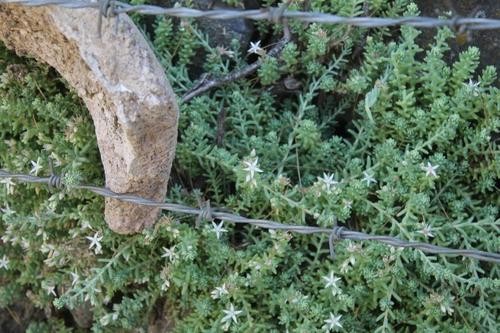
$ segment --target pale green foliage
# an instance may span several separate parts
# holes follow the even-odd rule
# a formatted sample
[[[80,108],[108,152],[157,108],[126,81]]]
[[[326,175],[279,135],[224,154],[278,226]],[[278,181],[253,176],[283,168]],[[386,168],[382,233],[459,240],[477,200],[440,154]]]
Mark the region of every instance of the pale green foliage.
[[[181,105],[180,136],[167,200],[195,206],[203,200],[246,216],[271,219],[285,223],[333,227],[336,221],[350,229],[457,248],[475,248],[498,253],[498,182],[500,175],[500,154],[495,141],[500,125],[500,97],[494,68],[488,66],[477,76],[478,50],[470,47],[452,66],[446,65],[448,29],[439,30],[433,44],[423,49],[414,42],[419,32],[406,26],[389,42],[389,29],[379,29],[365,36],[365,30],[344,26],[290,24],[296,40],[285,48],[282,61],[265,58],[259,74],[227,85]],[[345,332],[497,332],[499,266],[470,259],[426,255],[415,249],[400,250],[372,242],[358,243],[338,242],[334,261],[329,257],[328,236],[289,234],[227,223],[219,240],[210,221],[194,229],[194,218],[169,214],[141,234],[125,237],[112,233],[103,222],[103,199],[82,191],[51,192],[43,186],[15,184],[13,195],[0,183],[2,201],[0,258],[5,254],[10,260],[8,271],[0,268],[0,308],[11,305],[28,293],[36,307],[74,308],[86,300],[93,305],[93,332],[119,332],[145,329],[156,313],[164,311],[177,332],[221,332],[227,324],[223,320],[231,304],[240,312],[227,329],[232,332],[320,332],[331,314],[342,315],[340,322]],[[0,168],[29,173],[32,161],[42,158],[42,175],[48,175],[48,156],[62,164],[55,171],[65,171],[67,186],[80,180],[102,185],[102,175],[91,121],[76,97],[46,68],[18,59],[0,48],[0,136]],[[181,27],[172,20],[158,17],[152,42],[177,94],[181,95],[193,84],[187,70],[194,53],[203,49],[206,56],[205,69],[216,76],[247,65],[247,59],[235,42],[231,57],[210,46],[207,40],[188,20]],[[316,1],[310,2],[313,9],[360,16],[364,1]],[[405,7],[405,1],[376,1],[369,1],[372,15],[398,16]],[[300,93],[277,95],[272,88],[289,74],[301,80]],[[31,323],[31,332],[65,331],[64,324],[57,314],[41,323]],[[361,65],[349,63],[353,48],[366,40]],[[101,236],[102,254],[96,254],[87,237]],[[260,170],[249,180],[248,164],[256,162]],[[331,273],[340,278],[334,287],[324,288]],[[425,173],[427,163],[436,168],[436,177]],[[259,23],[260,32],[270,31],[272,24]],[[46,290],[55,285],[56,298]],[[408,14],[415,14],[416,8],[409,5]]]

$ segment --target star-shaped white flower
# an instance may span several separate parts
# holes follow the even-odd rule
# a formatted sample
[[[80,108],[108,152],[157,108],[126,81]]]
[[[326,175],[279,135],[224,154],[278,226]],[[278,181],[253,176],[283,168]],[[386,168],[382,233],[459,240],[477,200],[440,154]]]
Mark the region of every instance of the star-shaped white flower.
[[[42,168],[42,166],[40,162],[40,158],[39,157],[35,163],[35,161],[31,161],[32,169],[30,170],[30,174],[33,175],[38,175],[38,173]]]
[[[3,269],[8,270],[9,268],[8,269],[9,259],[5,256],[7,255],[3,255],[3,256],[0,260],[0,268],[5,268]]]
[[[463,83],[466,88],[471,92],[472,92],[474,96],[478,96],[479,94],[480,85],[480,81],[478,81],[476,82],[471,79],[470,78],[468,83]]]
[[[99,233],[97,232],[96,232],[93,237],[87,236],[86,238],[91,242],[89,248],[90,249],[95,246],[95,253],[97,254],[102,253],[102,248],[100,242],[102,240],[103,236],[99,237]]]
[[[442,312],[451,316],[453,314],[454,310],[451,306],[450,304],[452,304],[454,300],[454,296],[451,296],[449,300],[449,302],[442,301],[440,305],[440,308]]]
[[[229,293],[226,287],[225,282],[221,287],[217,287],[211,292],[211,296],[213,299],[217,299],[222,297],[224,295],[230,294]]]
[[[261,41],[260,40],[255,43],[251,42],[250,41],[250,46],[252,46],[248,49],[248,53],[253,54],[263,55],[265,54],[265,50],[262,48],[260,46]]]
[[[437,177],[437,175],[436,171],[439,166],[440,165],[436,165],[434,166],[429,162],[428,161],[427,166],[422,166],[422,170],[426,172],[426,176],[429,177]]]
[[[326,325],[325,324],[325,328],[327,331],[331,331],[332,329],[341,328],[342,328],[342,325],[340,323],[340,319],[342,316],[343,315],[334,316],[331,312],[330,315],[329,319],[328,319],[324,321]]]
[[[365,184],[370,187],[371,183],[377,183],[377,181],[375,179],[372,174],[371,174],[366,171],[364,171],[363,173],[364,175],[364,179],[363,177],[362,181],[367,183]]]
[[[258,157],[256,157],[255,160],[251,161],[245,161],[243,162],[247,167],[242,170],[249,172],[248,173],[246,176],[246,182],[250,182],[254,179],[255,175],[256,172],[260,173],[263,172],[258,166]]]
[[[223,221],[222,221],[217,225],[216,223],[212,222],[212,223],[214,230],[213,230],[216,234],[217,239],[220,239],[221,234],[225,232],[227,232],[227,230],[223,228]]]
[[[5,178],[0,181],[0,183],[1,183],[5,184],[7,192],[7,194],[13,194],[14,192],[14,188],[15,184],[12,180],[11,178]]]
[[[227,322],[234,321],[234,323],[237,323],[237,316],[243,312],[240,310],[235,310],[234,306],[231,302],[229,309],[227,310],[223,310],[223,311],[225,314],[221,321],[222,323]]]
[[[74,286],[75,286],[75,285],[79,280],[79,276],[76,271],[76,269],[74,272],[70,272],[70,274],[72,278],[72,280],[71,285]]]
[[[51,295],[52,294],[53,296],[57,296],[55,290],[55,286],[51,285],[47,285],[43,288],[46,290],[47,294],[47,295]]]
[[[328,193],[332,187],[335,187],[338,183],[338,182],[334,180],[334,174],[331,174],[323,173],[323,178],[319,177],[317,177],[318,181],[321,181],[325,186]]]
[[[325,276],[321,278],[326,281],[325,288],[326,289],[330,288],[333,296],[339,295],[343,292],[337,284],[341,279],[339,277],[335,277],[333,272],[330,272],[329,276]]]
[[[464,83],[464,85],[468,86],[470,88],[479,88],[480,84],[480,81],[475,82],[474,80],[470,79],[469,79],[468,83]]]
[[[337,283],[340,279],[341,280],[339,277],[335,277],[333,272],[330,272],[329,276],[324,276],[322,277],[326,282],[325,288],[329,288],[330,287],[334,288],[338,288]]]
[[[162,247],[162,248],[164,252],[161,257],[166,258],[167,258],[172,262],[176,259],[176,255],[174,251],[175,250],[175,246],[169,249],[165,247]]]
[[[434,234],[432,232],[432,227],[430,225],[426,224],[424,224],[422,229],[417,232],[421,233],[428,238],[433,238],[434,236]]]

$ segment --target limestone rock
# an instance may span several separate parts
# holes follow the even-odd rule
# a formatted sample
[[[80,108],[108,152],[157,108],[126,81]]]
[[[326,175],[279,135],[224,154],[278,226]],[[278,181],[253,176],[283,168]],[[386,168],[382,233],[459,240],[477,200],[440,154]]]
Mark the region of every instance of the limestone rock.
[[[45,7],[30,7],[0,4],[0,39],[19,54],[31,56],[52,66],[68,81],[85,103],[93,119],[106,178],[106,186],[118,193],[131,193],[160,201],[164,199],[175,150],[177,135],[178,109],[174,94],[162,68],[145,40],[128,16],[124,15],[107,19],[103,17],[101,38],[97,35],[98,11],[94,9],[67,9],[55,6]],[[159,213],[158,209],[126,203],[113,199],[106,199],[105,217],[110,229],[123,234],[138,232],[145,226],[153,224]]]

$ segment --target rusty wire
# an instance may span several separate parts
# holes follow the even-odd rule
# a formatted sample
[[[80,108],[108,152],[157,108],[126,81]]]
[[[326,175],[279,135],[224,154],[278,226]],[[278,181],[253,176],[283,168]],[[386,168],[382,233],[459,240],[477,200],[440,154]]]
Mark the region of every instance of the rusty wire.
[[[134,195],[116,193],[106,188],[87,185],[72,185],[69,189],[74,189],[87,190],[102,196],[136,204],[153,207],[172,212],[198,216],[202,219],[207,220],[211,220],[216,219],[237,224],[250,224],[264,229],[279,230],[303,234],[317,234],[321,233],[329,235],[330,253],[334,256],[333,245],[334,241],[341,239],[346,239],[358,241],[374,241],[389,245],[396,247],[418,249],[424,252],[428,253],[452,256],[459,256],[473,258],[478,260],[491,262],[496,264],[500,263],[500,254],[472,249],[453,249],[420,242],[408,241],[389,236],[371,235],[361,232],[349,230],[341,226],[335,226],[331,228],[301,225],[290,225],[264,219],[257,219],[247,218],[242,216],[212,208],[208,204],[201,208],[196,208],[178,204],[162,202],[158,202]],[[59,176],[53,175],[49,177],[40,177],[24,174],[16,174],[0,169],[0,178],[8,178],[29,183],[40,183],[59,188],[64,186]]]
[[[481,30],[500,29],[500,20],[488,18],[466,17],[455,17],[451,19],[427,17],[399,17],[395,18],[373,17],[345,17],[327,13],[285,10],[280,7],[272,7],[250,10],[224,9],[203,10],[181,7],[167,8],[151,5],[134,5],[112,0],[85,1],[81,0],[0,0],[0,4],[12,4],[36,7],[40,6],[55,5],[71,9],[88,8],[98,9],[105,17],[123,13],[137,13],[147,15],[161,15],[185,18],[204,18],[221,20],[241,18],[256,20],[266,20],[277,22],[285,18],[309,23],[338,24],[344,24],[368,28],[407,25],[422,28],[433,28],[446,26],[454,29]]]

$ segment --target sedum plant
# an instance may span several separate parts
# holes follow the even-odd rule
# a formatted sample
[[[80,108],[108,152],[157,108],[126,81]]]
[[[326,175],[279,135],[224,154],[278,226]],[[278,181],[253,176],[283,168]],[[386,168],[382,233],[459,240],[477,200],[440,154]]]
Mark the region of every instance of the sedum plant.
[[[335,259],[330,258],[327,235],[299,235],[218,221],[204,221],[196,228],[195,218],[166,212],[153,227],[133,236],[120,236],[107,229],[103,219],[103,199],[70,187],[75,182],[103,184],[100,162],[90,118],[79,100],[50,69],[13,55],[2,48],[0,52],[0,168],[47,176],[51,160],[56,173],[64,173],[67,189],[59,191],[32,184],[20,184],[4,179],[0,190],[2,206],[0,228],[0,308],[9,309],[20,302],[44,310],[28,319],[28,332],[142,332],[158,330],[185,332],[498,332],[499,266],[473,259],[427,255],[415,249],[399,249],[372,242],[338,241],[335,246]],[[248,79],[239,80],[181,105],[180,136],[167,201],[196,206],[208,199],[215,206],[250,217],[270,219],[294,225],[343,226],[350,229],[455,248],[475,248],[492,252],[499,252],[498,181],[500,173],[499,152],[495,139],[500,127],[500,99],[495,68],[488,67],[477,73],[479,50],[473,47],[462,53],[451,66],[446,63],[448,39],[454,35],[448,28],[438,30],[433,44],[422,48],[415,41],[420,31],[409,27],[368,31],[351,27],[290,24],[293,39],[276,60],[263,52],[245,55],[236,42],[233,49],[212,46],[194,22],[157,18],[151,41],[178,95],[185,93],[195,80],[188,67],[196,50],[205,52],[205,71],[218,76],[247,65],[251,56],[264,61],[258,72]],[[345,15],[363,15],[365,1],[311,1],[313,10],[338,11]],[[418,14],[415,6],[402,1],[369,1],[369,10],[376,15]],[[293,92],[277,90],[279,80],[291,77],[301,84]],[[258,23],[260,35],[275,38],[281,26]],[[364,45],[359,62],[354,58],[360,44]],[[292,9],[300,9],[301,3],[291,3]]]

